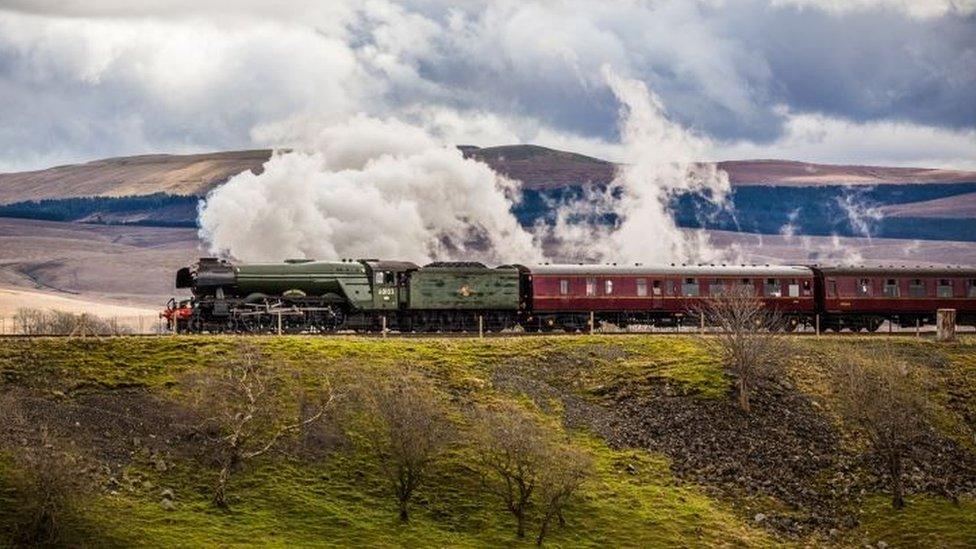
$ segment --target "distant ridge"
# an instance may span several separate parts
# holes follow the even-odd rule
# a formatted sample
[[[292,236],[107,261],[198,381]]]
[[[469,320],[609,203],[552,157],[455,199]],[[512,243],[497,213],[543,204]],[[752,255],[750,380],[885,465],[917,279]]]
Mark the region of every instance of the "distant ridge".
[[[0,174],[0,205],[30,200],[73,198],[99,196],[108,197],[141,196],[162,193],[173,195],[202,195],[234,175],[249,170],[260,173],[273,151],[265,149],[183,155],[157,154],[110,158],[79,164],[61,166],[35,171]]]
[[[273,152],[267,149],[181,155],[158,154],[111,158],[35,171],[0,174],[0,205],[32,200],[73,198],[94,196],[109,197],[142,196],[160,193],[171,195],[202,196],[234,175],[249,170],[258,174]],[[733,185],[817,186],[843,184],[868,185],[879,184],[976,182],[976,172],[937,169],[860,166],[839,166],[780,160],[721,161],[718,166],[728,172]],[[527,189],[549,189],[572,185],[605,184],[612,180],[617,165],[605,160],[535,145],[511,145],[482,148],[468,145],[458,147],[466,157],[485,162],[500,173],[522,181]]]

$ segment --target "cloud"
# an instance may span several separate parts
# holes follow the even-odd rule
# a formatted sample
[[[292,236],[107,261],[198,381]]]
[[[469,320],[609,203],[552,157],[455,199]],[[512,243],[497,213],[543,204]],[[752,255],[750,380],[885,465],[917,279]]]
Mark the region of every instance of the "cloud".
[[[709,155],[714,159],[737,159],[770,158],[800,159],[813,162],[852,164],[862,163],[893,166],[921,166],[976,170],[976,130],[952,130],[901,122],[882,121],[861,123],[820,115],[787,113],[784,136],[773,143],[759,144],[744,141],[714,145]]]
[[[610,3],[582,0],[449,2],[445,0],[324,2],[299,0],[281,6],[255,0],[196,2],[185,0],[138,3],[119,0],[61,1],[0,0],[0,169],[29,168],[104,156],[164,151],[181,152],[301,143],[296,126],[324,127],[363,113],[380,118],[396,117],[454,142],[482,145],[532,141],[613,157],[624,154],[618,131],[616,101],[599,68],[608,63],[623,77],[641,81],[658,95],[673,120],[712,140],[774,150],[794,133],[794,117],[818,117],[853,124],[904,124],[941,134],[976,129],[976,33],[971,0],[921,2],[764,0],[671,0]],[[878,156],[897,156],[904,149],[894,145]]]
[[[871,11],[882,9],[898,11],[920,19],[940,17],[950,14],[969,15],[976,12],[976,0],[773,0],[773,5],[792,5],[800,7],[821,9],[834,14],[842,14],[857,11]]]

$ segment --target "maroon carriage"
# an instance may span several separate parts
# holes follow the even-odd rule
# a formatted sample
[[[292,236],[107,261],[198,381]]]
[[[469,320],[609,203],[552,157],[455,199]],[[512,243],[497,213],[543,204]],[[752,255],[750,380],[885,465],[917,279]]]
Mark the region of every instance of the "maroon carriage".
[[[632,324],[669,325],[698,323],[697,316],[693,313],[703,301],[738,287],[762,298],[768,306],[779,309],[789,321],[790,327],[811,322],[816,312],[814,271],[802,266],[708,265],[693,265],[645,266],[640,264],[628,265],[570,265],[542,265],[529,268],[527,273],[532,315],[524,324],[527,330],[547,330],[557,328],[575,330],[587,327],[591,313],[596,323],[607,322],[623,327]]]
[[[934,323],[937,309],[956,309],[958,324],[976,324],[976,269],[956,267],[910,267],[880,266],[876,267],[832,267],[816,269],[823,278],[823,325],[825,329],[877,330],[885,320],[907,327]]]

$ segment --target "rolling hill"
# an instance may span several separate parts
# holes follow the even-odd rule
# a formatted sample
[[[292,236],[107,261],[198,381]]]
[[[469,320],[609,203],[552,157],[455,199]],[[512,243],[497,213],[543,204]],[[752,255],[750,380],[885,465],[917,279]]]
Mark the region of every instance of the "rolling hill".
[[[718,209],[698,196],[684,195],[674,196],[673,210],[679,226],[777,235],[787,227],[792,234],[858,236],[937,240],[976,241],[976,172],[937,169],[826,165],[780,160],[721,161],[718,166],[727,172],[734,187],[729,203]],[[196,227],[197,199],[239,172],[260,173],[273,151],[267,149],[188,155],[150,155],[114,158],[23,173],[0,174],[0,217],[106,224]],[[514,145],[483,148],[463,144],[459,148],[466,157],[489,164],[493,169],[523,183],[525,201],[513,210],[526,226],[551,218],[553,201],[582,198],[584,187],[607,185],[613,178],[617,165],[609,161],[534,145]]]
[[[260,174],[263,164],[272,156],[270,149],[181,155],[159,154],[102,159],[82,164],[60,166],[36,171],[0,174],[0,204],[49,199],[140,196],[158,194],[202,196],[234,175],[249,170]],[[944,184],[976,182],[976,172],[937,169],[826,165],[782,160],[719,161],[719,167],[727,172],[733,185],[811,186],[939,183]],[[459,149],[468,157],[485,162],[498,172],[522,181],[526,189],[545,189],[588,184],[606,184],[612,179],[616,165],[611,162],[579,154],[533,145],[513,145],[481,148],[462,144]]]

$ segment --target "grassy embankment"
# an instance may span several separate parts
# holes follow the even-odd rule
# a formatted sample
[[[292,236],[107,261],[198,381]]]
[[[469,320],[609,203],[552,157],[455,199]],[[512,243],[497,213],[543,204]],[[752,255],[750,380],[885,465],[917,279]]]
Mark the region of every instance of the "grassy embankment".
[[[373,459],[353,449],[338,450],[325,459],[309,462],[272,453],[249,465],[232,481],[230,511],[215,510],[208,497],[213,474],[190,461],[174,458],[163,472],[139,451],[111,466],[121,468],[116,487],[99,489],[69,521],[69,540],[80,544],[178,546],[205,544],[478,546],[515,544],[513,522],[498,502],[480,489],[480,479],[467,468],[475,449],[460,443],[421,489],[410,524],[398,523],[395,503]],[[484,340],[405,340],[286,338],[249,338],[269,358],[293,370],[324,369],[338,390],[362,369],[386,369],[407,363],[429,375],[449,398],[462,425],[464,408],[495,399],[531,400],[519,391],[495,382],[499,372],[564,390],[599,405],[609,386],[638,391],[665,382],[690,399],[725,399],[732,386],[716,362],[694,337],[585,337]],[[882,539],[890,545],[963,545],[976,539],[976,502],[964,498],[958,506],[934,496],[912,496],[906,509],[893,513],[882,494],[865,498],[859,525],[830,539],[820,532],[795,541],[757,525],[743,503],[717,495],[717,490],[675,478],[666,457],[636,449],[615,449],[587,430],[571,430],[569,436],[595,456],[596,473],[567,513],[568,526],[552,530],[549,543],[570,546],[683,546],[708,544],[762,546],[785,542],[861,544]],[[162,399],[178,401],[185,374],[219,366],[236,348],[234,338],[129,339],[5,341],[0,348],[0,378],[6,385],[33,388],[60,402],[87,394],[144,391]],[[932,366],[937,374],[941,422],[952,432],[966,412],[976,413],[976,340],[944,346],[906,338],[898,340],[897,351]],[[789,372],[797,388],[830,405],[823,363],[879,343],[879,339],[799,339]],[[17,496],[0,480],[0,521],[7,520]],[[176,510],[163,510],[159,495],[163,487],[175,491]],[[550,402],[544,413],[559,416],[559,402]],[[9,474],[9,457],[0,462],[0,479]]]

